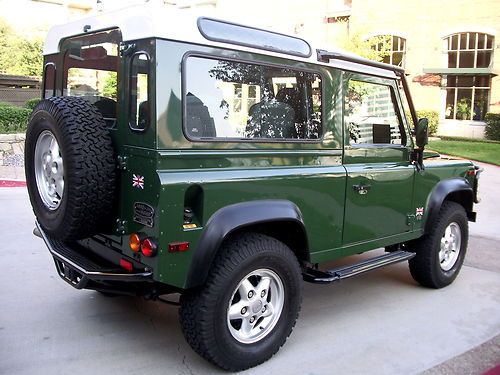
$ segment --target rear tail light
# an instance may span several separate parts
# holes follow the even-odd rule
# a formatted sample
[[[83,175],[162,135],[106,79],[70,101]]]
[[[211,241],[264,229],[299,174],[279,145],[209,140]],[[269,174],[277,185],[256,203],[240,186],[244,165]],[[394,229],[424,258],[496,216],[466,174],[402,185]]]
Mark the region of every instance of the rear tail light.
[[[171,252],[180,252],[187,251],[189,248],[189,242],[179,242],[177,243],[172,243],[168,245],[168,251]]]
[[[120,261],[119,263],[121,267],[130,272],[134,271],[133,270],[133,266],[132,262],[129,261],[125,259],[120,259]]]
[[[141,248],[141,250],[144,256],[151,257],[156,255],[157,251],[157,246],[154,240],[150,238],[147,238],[142,241]]]

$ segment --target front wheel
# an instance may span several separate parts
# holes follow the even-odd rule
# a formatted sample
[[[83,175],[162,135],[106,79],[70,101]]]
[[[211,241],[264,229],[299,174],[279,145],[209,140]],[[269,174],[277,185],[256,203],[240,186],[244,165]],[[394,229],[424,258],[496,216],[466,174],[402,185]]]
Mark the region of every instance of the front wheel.
[[[416,256],[409,261],[409,266],[412,277],[423,286],[434,288],[442,288],[452,283],[457,276],[463,264],[466,252],[468,239],[468,223],[466,214],[464,208],[455,202],[445,201],[442,206],[438,217],[433,224],[429,232],[425,234],[422,238],[416,241],[413,246]]]
[[[218,366],[227,370],[240,371],[264,362],[277,352],[290,334],[297,319],[301,304],[302,284],[300,267],[295,256],[289,248],[278,240],[261,234],[250,233],[241,236],[225,244],[217,256],[205,285],[197,291],[181,296],[180,321],[182,329],[187,341],[198,354]]]

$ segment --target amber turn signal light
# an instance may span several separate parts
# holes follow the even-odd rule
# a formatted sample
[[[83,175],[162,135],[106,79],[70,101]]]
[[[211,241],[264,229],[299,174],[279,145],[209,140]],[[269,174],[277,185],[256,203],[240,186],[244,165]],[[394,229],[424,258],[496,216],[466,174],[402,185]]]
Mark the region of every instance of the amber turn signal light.
[[[139,235],[136,233],[134,233],[130,235],[129,240],[129,245],[131,250],[136,253],[139,252],[139,251],[141,247],[141,241]]]

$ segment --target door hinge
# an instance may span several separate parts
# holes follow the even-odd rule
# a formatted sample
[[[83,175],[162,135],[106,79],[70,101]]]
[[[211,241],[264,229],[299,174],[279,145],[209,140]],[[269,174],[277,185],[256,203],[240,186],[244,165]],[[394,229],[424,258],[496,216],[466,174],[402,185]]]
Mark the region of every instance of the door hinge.
[[[117,158],[118,162],[118,169],[125,170],[127,170],[127,164],[128,158],[127,156],[123,156],[119,155]]]
[[[116,232],[121,235],[125,234],[127,231],[128,222],[125,220],[117,219],[116,224]]]
[[[416,219],[416,215],[414,214],[406,214],[407,218],[406,222],[407,226],[411,226],[415,223]]]

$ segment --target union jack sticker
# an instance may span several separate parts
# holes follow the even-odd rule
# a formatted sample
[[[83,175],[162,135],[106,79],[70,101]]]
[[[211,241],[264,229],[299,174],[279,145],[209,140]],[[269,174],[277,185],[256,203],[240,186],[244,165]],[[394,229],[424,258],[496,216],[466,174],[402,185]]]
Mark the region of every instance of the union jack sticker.
[[[416,217],[418,220],[422,218],[424,213],[424,209],[423,207],[420,207],[416,208]]]
[[[144,183],[145,179],[144,176],[133,174],[132,182],[132,186],[139,189],[144,189]]]

